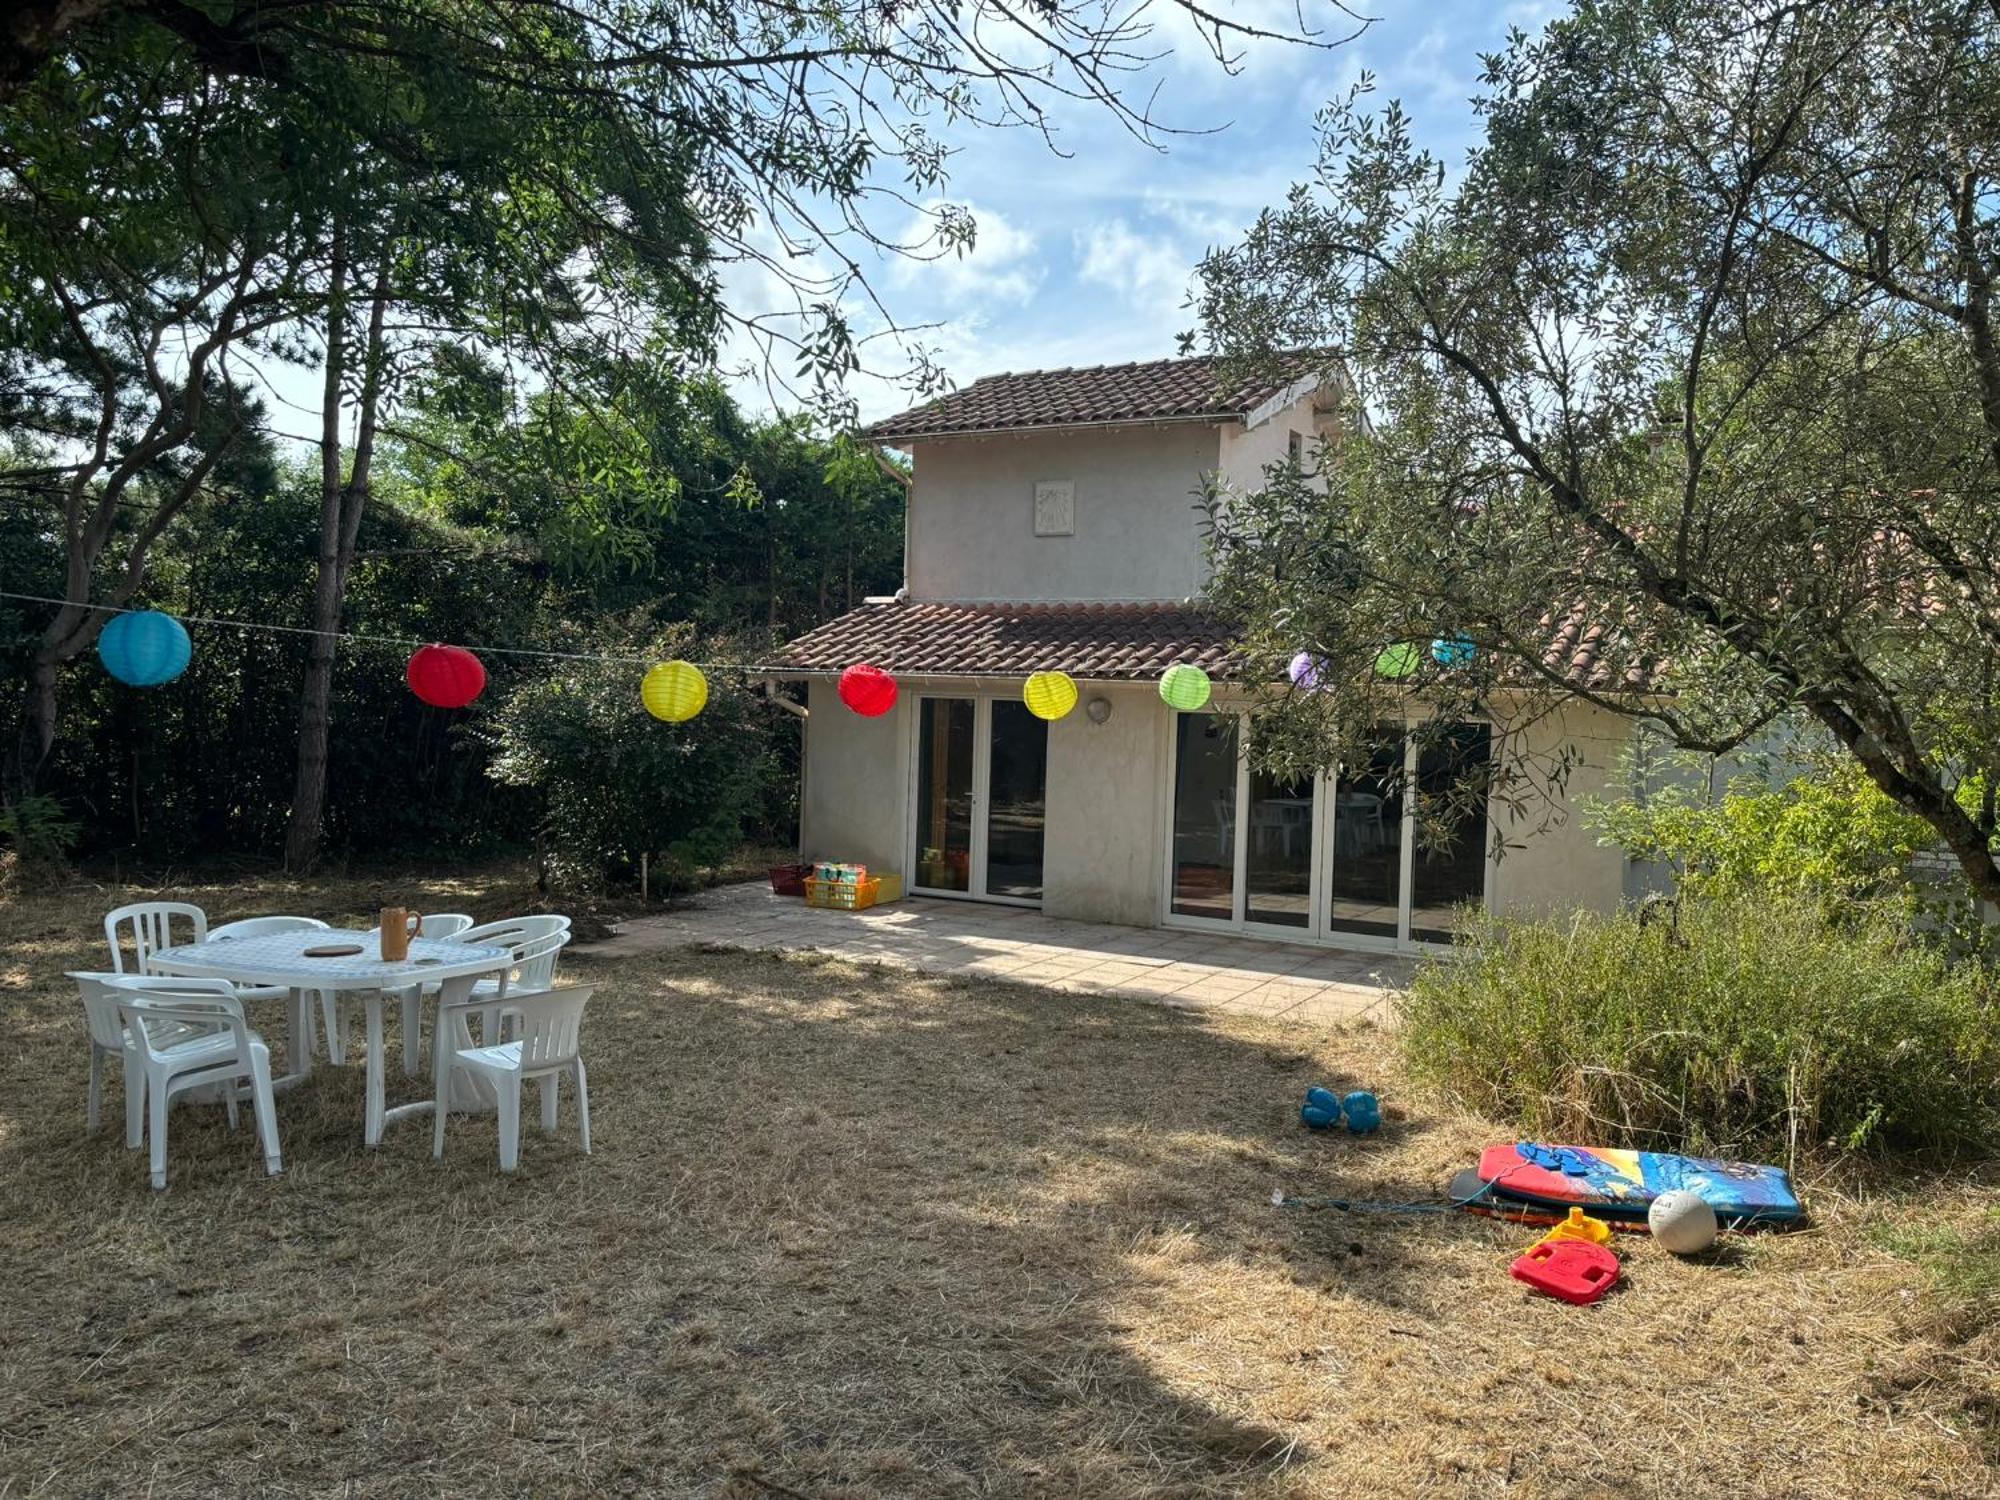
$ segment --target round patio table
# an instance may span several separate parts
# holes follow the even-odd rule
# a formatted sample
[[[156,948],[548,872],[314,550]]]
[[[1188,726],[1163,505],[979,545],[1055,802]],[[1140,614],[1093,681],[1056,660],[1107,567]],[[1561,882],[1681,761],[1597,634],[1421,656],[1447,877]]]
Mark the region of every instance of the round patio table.
[[[386,1124],[433,1110],[434,1099],[385,1109],[382,1007],[385,996],[436,985],[438,1007],[464,1005],[480,977],[496,975],[503,995],[512,958],[508,948],[412,938],[407,959],[390,963],[380,959],[377,934],[333,929],[314,929],[203,941],[155,951],[148,966],[169,975],[222,978],[244,985],[281,986],[292,991],[295,1018],[310,991],[356,993],[366,1005],[366,1111],[363,1140],[370,1148],[379,1144]],[[483,1091],[467,1069],[456,1072],[450,1108],[474,1113],[494,1108],[490,1085]],[[274,1082],[293,1087],[307,1076],[312,1064],[308,1021],[306,1044],[301,1048],[295,1020],[293,1072]],[[358,943],[363,951],[340,957],[309,957],[304,949]],[[474,1044],[463,1008],[454,1013],[454,1042],[468,1047]]]

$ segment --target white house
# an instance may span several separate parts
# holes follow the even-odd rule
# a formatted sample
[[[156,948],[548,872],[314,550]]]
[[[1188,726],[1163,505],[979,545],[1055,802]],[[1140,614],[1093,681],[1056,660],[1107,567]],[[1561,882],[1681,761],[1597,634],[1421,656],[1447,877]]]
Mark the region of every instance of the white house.
[[[1247,764],[1240,708],[1227,687],[1229,631],[1199,603],[1207,574],[1199,493],[1210,475],[1241,488],[1260,486],[1265,465],[1336,434],[1333,400],[1313,377],[1225,390],[1212,360],[1192,359],[994,376],[874,426],[864,436],[912,456],[903,587],[790,642],[771,672],[807,684],[801,856],[856,861],[900,873],[909,891],[1039,907],[1052,915],[1136,925],[1203,928],[1352,947],[1403,948],[1444,938],[1451,908],[1470,899],[1501,908],[1613,907],[1627,888],[1626,862],[1569,815],[1494,859],[1488,830],[1468,827],[1451,849],[1419,848],[1409,808],[1381,772],[1417,752],[1399,740],[1381,745],[1372,765],[1279,784]],[[1581,756],[1565,790],[1571,800],[1599,789],[1631,727],[1616,716],[1581,703],[1523,730],[1495,719],[1462,726],[1463,754],[1545,753],[1566,738]],[[902,692],[889,714],[865,719],[845,707],[835,692],[840,671],[863,660],[895,674]],[[1200,665],[1219,682],[1211,712],[1177,714],[1159,699],[1156,681],[1176,661]],[[1020,700],[1026,676],[1053,668],[1077,679],[1083,703],[1054,724],[1033,717]],[[1445,768],[1410,764],[1418,784]]]

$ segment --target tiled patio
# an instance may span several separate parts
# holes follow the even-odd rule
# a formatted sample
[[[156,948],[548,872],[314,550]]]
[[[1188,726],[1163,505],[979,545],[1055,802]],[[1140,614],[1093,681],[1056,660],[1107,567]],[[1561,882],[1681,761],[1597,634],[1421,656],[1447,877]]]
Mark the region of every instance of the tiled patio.
[[[1408,979],[1410,961],[1393,956],[1184,931],[1153,930],[1053,919],[1031,909],[915,897],[857,914],[808,908],[799,899],[776,897],[761,882],[713,889],[668,915],[632,919],[592,952],[612,956],[699,942],[751,949],[811,949],[862,962],[877,962],[937,973],[1004,978],[1073,993],[1130,995],[1179,1005],[1322,1023],[1386,1019],[1385,999]]]

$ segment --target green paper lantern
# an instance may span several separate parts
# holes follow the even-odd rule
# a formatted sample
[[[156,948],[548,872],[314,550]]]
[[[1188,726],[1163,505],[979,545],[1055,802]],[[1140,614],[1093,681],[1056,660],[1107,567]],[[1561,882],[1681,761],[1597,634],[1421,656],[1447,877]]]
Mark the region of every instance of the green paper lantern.
[[[1402,642],[1387,647],[1376,659],[1374,670],[1380,676],[1393,679],[1408,678],[1420,668],[1423,654],[1414,643]]]
[[[1162,700],[1177,711],[1186,712],[1198,711],[1208,703],[1213,688],[1209,676],[1199,668],[1189,664],[1177,664],[1167,669],[1159,681],[1159,693]]]

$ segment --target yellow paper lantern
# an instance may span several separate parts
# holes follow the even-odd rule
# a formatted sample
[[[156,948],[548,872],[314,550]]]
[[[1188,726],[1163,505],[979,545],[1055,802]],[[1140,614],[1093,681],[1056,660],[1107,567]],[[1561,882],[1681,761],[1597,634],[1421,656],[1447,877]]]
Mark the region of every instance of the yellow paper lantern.
[[[668,723],[680,723],[691,719],[701,712],[708,700],[708,683],[700,669],[687,661],[675,660],[655,665],[644,675],[641,688],[642,700],[647,711],[655,717]]]
[[[1027,678],[1023,691],[1023,700],[1028,709],[1039,718],[1052,721],[1061,719],[1070,713],[1078,702],[1078,689],[1073,679],[1062,671],[1045,671],[1033,674]]]

